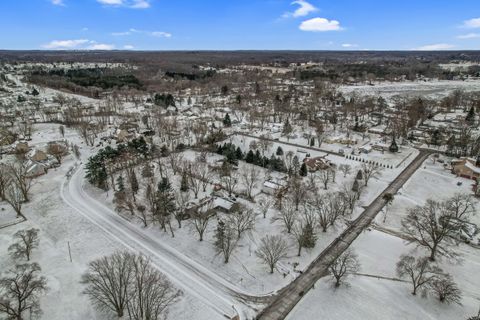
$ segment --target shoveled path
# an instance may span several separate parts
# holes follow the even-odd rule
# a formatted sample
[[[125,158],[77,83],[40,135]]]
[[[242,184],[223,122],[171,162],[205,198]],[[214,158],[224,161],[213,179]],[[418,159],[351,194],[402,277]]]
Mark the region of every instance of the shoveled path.
[[[400,174],[365,210],[357,219],[353,221],[349,227],[324,250],[307,269],[290,284],[281,290],[279,292],[271,302],[256,318],[260,320],[278,320],[285,319],[290,312],[301,299],[314,285],[319,279],[328,273],[328,268],[353,242],[360,234],[364,230],[369,226],[379,212],[381,211],[385,204],[383,197],[386,193],[396,194],[402,187],[405,183],[417,170],[432,152],[427,150],[421,150],[418,155]]]

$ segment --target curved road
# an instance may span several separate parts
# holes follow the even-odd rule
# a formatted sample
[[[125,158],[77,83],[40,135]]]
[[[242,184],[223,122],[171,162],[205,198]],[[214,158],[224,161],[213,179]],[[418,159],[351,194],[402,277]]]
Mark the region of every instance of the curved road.
[[[349,227],[323,251],[307,269],[290,284],[278,292],[270,305],[258,315],[257,319],[266,320],[278,320],[285,319],[290,312],[301,299],[314,285],[320,278],[328,274],[328,268],[353,242],[371,223],[384,206],[386,204],[382,197],[387,193],[396,194],[410,177],[412,176],[432,152],[427,150],[421,150],[418,155],[397,177],[364,211],[357,219],[353,221]]]
[[[87,194],[84,189],[83,167],[79,167],[72,175],[71,178],[66,180],[61,188],[61,197],[72,208],[102,230],[109,236],[131,250],[142,254],[150,258],[155,267],[168,276],[172,282],[184,291],[197,297],[221,316],[230,319],[238,315],[242,320],[255,314],[253,308],[247,304],[253,301],[260,302],[268,297],[252,295],[237,287],[205,267],[156,239],[148,235],[139,227],[124,219],[110,209]]]

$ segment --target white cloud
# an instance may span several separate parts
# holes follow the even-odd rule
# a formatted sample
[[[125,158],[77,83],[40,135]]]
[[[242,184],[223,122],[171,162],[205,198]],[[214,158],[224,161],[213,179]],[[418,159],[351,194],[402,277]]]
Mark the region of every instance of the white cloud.
[[[480,18],[475,18],[473,19],[472,19],[464,21],[463,27],[468,28],[480,28]]]
[[[126,36],[134,34],[143,34],[155,37],[171,38],[172,34],[167,32],[161,31],[148,31],[131,28],[127,31],[123,32],[117,32],[111,33],[111,35],[116,36]]]
[[[123,48],[127,50],[133,50],[135,47],[132,45],[124,45]]]
[[[43,45],[44,48],[49,49],[74,49],[89,42],[89,40],[85,39],[79,39],[77,40],[55,40],[50,42],[50,43]]]
[[[466,34],[457,36],[458,39],[469,39],[480,38],[480,34],[476,33],[470,33]]]
[[[131,8],[140,9],[145,9],[150,7],[150,3],[148,1],[144,0],[140,0],[138,1],[134,1],[134,3],[130,6]]]
[[[87,47],[86,49],[89,50],[111,50],[115,49],[115,46],[111,44],[93,43],[93,44]]]
[[[450,44],[442,43],[438,44],[435,44],[427,45],[416,48],[412,49],[414,50],[425,51],[433,51],[448,50],[454,48],[454,46]]]
[[[172,34],[167,32],[155,31],[153,32],[152,32],[149,34],[155,37],[161,37],[168,38],[172,37]]]
[[[85,39],[79,39],[75,40],[54,40],[49,43],[41,46],[46,49],[57,50],[112,50],[116,47],[114,45],[110,44],[97,43],[96,41]]]
[[[341,45],[343,48],[354,48],[359,46],[356,44],[345,43]]]
[[[285,18],[294,17],[296,17],[294,18],[306,16],[311,13],[319,11],[318,10],[318,8],[317,8],[308,2],[304,0],[299,0],[291,2],[291,5],[298,5],[299,7],[293,12],[287,12],[281,16]]]
[[[66,5],[64,3],[63,0],[51,0],[51,2],[53,5],[64,6]]]
[[[135,9],[145,9],[150,7],[150,0],[96,0],[103,5],[108,6],[121,7],[125,7]]]
[[[329,20],[325,18],[317,18],[310,19],[302,22],[299,27],[301,31],[320,32],[333,31],[337,31],[342,30],[339,21],[333,20]]]

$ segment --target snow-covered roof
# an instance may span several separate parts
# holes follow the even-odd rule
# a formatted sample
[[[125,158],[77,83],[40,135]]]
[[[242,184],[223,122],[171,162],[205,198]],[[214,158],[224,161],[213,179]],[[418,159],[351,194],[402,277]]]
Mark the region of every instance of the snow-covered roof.
[[[469,161],[466,161],[465,164],[466,167],[474,172],[478,174],[480,174],[480,167],[476,167],[474,164]]]

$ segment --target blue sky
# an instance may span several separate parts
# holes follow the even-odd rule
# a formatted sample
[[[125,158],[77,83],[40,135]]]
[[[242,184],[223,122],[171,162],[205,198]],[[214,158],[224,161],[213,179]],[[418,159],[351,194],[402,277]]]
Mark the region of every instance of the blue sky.
[[[290,0],[0,0],[0,49],[119,49],[152,50],[205,50],[214,49],[225,50],[248,49],[337,50],[404,50],[421,49],[444,50],[469,49],[480,50],[480,0],[474,0]]]

